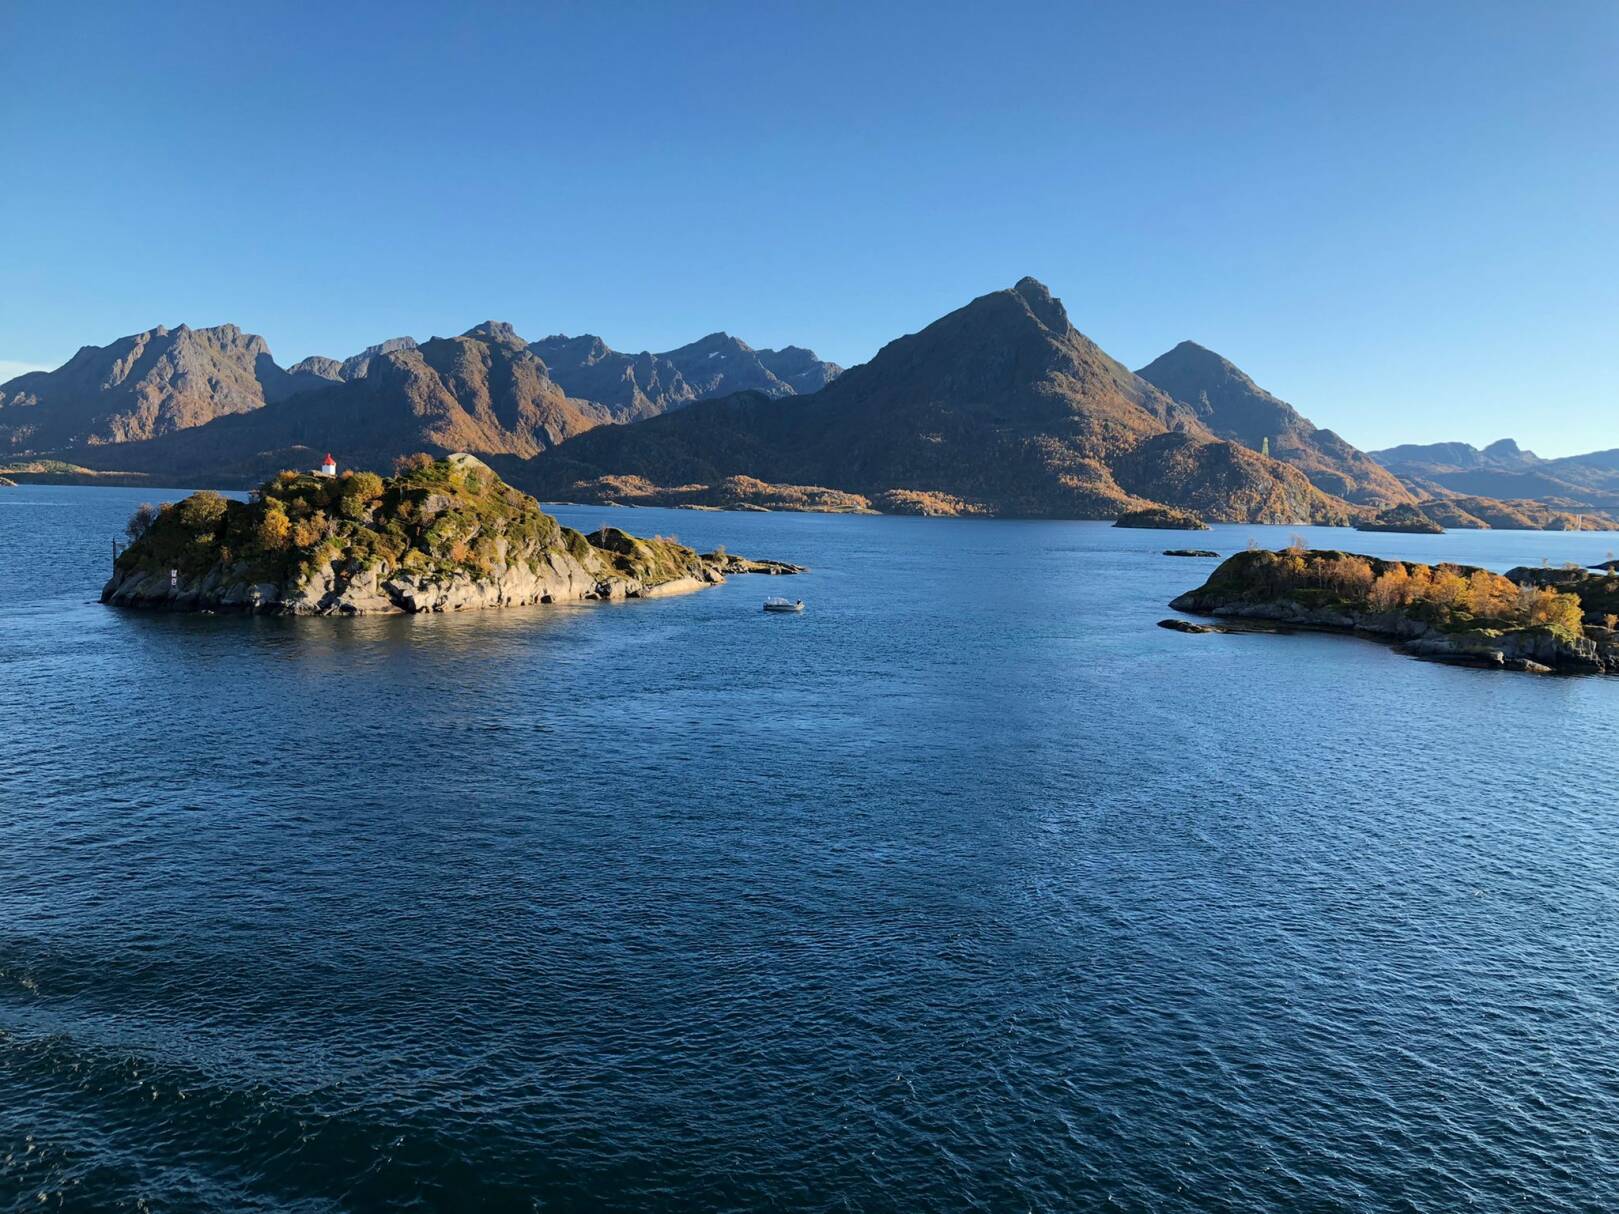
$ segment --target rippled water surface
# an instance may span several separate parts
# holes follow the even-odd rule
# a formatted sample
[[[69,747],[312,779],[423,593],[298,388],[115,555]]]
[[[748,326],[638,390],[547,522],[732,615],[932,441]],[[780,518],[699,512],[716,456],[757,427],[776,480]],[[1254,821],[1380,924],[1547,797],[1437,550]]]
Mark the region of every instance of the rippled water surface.
[[[1325,636],[1181,636],[1153,625],[1213,564],[1158,555],[1188,539],[1225,551],[1287,541],[1287,530],[1229,527],[1193,538],[1091,525],[559,509],[574,526],[602,520],[815,567],[796,583],[745,577],[699,595],[647,603],[406,619],[278,620],[123,614],[94,604],[113,536],[144,491],[26,487],[0,491],[0,1208],[317,1211],[378,1208],[1293,1211],[1610,1210],[1619,1206],[1619,679],[1532,677],[1420,664],[1371,643]],[[1603,558],[1614,536],[1501,533],[1416,537],[1319,531],[1312,543],[1491,565]],[[764,616],[760,600],[786,590],[810,603],[804,616]]]

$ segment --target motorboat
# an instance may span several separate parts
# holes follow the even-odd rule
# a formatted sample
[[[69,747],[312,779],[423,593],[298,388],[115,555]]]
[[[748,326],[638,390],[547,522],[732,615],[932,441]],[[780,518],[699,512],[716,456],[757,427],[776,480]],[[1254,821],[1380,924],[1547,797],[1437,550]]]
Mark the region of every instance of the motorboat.
[[[804,611],[805,605],[802,600],[790,600],[778,597],[766,599],[763,606],[764,612],[777,613],[797,613]]]

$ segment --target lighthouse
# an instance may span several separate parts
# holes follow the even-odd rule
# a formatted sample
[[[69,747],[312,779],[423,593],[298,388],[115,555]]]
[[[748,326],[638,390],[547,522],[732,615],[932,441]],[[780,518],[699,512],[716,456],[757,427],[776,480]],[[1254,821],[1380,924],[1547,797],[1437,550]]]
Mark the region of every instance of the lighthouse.
[[[337,473],[337,464],[332,454],[328,453],[325,458],[318,472],[319,475],[327,477],[335,477]]]

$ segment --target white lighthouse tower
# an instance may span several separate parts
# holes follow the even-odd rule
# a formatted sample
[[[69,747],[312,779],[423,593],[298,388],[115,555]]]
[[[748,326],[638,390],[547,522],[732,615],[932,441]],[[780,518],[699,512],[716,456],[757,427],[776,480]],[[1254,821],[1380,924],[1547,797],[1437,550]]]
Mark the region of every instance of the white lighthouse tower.
[[[327,477],[335,477],[337,473],[337,464],[332,454],[328,453],[325,458],[318,472],[319,475]]]

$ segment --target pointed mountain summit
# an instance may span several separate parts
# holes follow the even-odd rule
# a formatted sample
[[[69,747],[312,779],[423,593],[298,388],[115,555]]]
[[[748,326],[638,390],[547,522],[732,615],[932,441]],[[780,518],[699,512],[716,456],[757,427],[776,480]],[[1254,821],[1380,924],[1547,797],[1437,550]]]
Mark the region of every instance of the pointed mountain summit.
[[[1299,471],[1233,444],[1217,441],[1191,409],[1133,374],[1073,327],[1060,301],[1039,281],[1026,277],[1015,286],[980,297],[919,331],[886,344],[870,362],[844,372],[815,394],[788,401],[748,392],[697,403],[667,416],[581,435],[530,463],[529,481],[550,496],[589,496],[593,478],[673,487],[743,476],[780,485],[822,486],[866,497],[887,509],[1104,519],[1152,503],[1185,505],[1215,518],[1286,522],[1342,520],[1348,507],[1316,490]],[[693,347],[723,357],[726,339],[716,334]],[[597,492],[611,496],[618,488],[605,482]]]
[[[1247,374],[1217,353],[1191,341],[1184,341],[1137,372],[1139,376],[1193,411],[1201,424],[1217,437],[1256,450],[1268,449],[1270,456],[1299,468],[1321,491],[1357,504],[1380,509],[1414,500],[1406,488],[1382,466],[1331,431],[1318,428],[1291,406],[1258,386]]]
[[[203,424],[221,416],[253,411],[310,385],[305,377],[291,375],[275,363],[263,338],[228,324],[203,329],[157,327],[102,346],[85,346],[58,370],[28,373],[0,385],[0,451],[43,451],[142,440]]]

